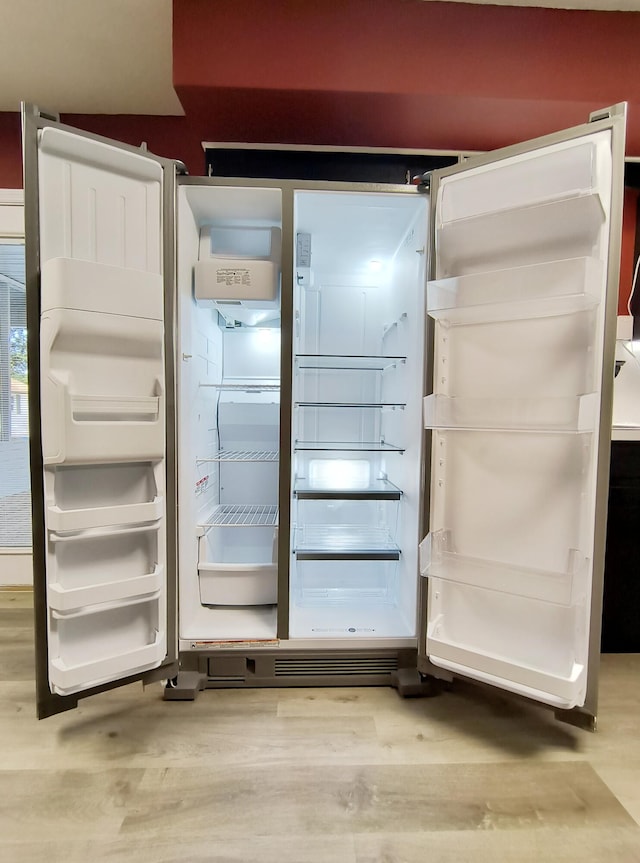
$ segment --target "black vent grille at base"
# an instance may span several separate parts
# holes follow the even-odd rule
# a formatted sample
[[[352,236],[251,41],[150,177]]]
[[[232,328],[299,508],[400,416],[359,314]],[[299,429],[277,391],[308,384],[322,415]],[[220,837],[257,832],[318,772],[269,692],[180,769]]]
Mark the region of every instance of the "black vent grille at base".
[[[274,676],[279,677],[326,676],[348,676],[387,675],[397,670],[398,664],[396,656],[390,657],[364,658],[351,657],[339,658],[320,657],[316,658],[295,659],[279,658],[275,660]]]

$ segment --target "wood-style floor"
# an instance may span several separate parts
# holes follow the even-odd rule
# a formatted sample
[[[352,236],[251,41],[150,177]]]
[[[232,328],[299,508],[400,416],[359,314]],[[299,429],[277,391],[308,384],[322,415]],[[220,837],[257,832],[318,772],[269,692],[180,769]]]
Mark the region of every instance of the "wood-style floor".
[[[433,700],[404,700],[387,688],[204,691],[195,703],[163,703],[160,686],[132,686],[82,702],[78,710],[40,722],[35,719],[30,594],[0,592],[0,862],[5,863],[124,863],[499,863],[640,863],[640,655],[602,657],[600,731],[593,735],[555,722],[551,713],[465,684]]]

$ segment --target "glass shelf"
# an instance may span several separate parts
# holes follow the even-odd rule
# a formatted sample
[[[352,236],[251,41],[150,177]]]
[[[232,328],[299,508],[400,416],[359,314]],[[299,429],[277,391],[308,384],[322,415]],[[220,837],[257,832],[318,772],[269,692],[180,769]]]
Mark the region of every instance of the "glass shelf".
[[[427,306],[429,315],[448,326],[550,317],[582,311],[596,306],[601,300],[603,288],[603,263],[593,258],[576,258],[432,281],[427,284]]]
[[[279,451],[250,451],[222,450],[209,457],[196,459],[198,464],[207,463],[230,462],[277,462],[279,459]]]
[[[269,391],[278,392],[281,388],[279,384],[241,383],[221,383],[217,384],[207,383],[201,383],[200,386],[215,389],[221,391],[231,391],[248,392],[253,393],[258,392]]]
[[[306,525],[296,529],[294,552],[298,560],[336,560],[343,559],[366,560],[399,560],[400,550],[387,529],[383,528],[365,527],[361,525]]]
[[[237,527],[276,526],[278,522],[278,505],[262,505],[220,504],[214,508],[209,521],[199,524],[199,528],[220,527]]]
[[[295,359],[297,368],[301,370],[355,370],[384,371],[406,361],[406,357],[402,356],[349,355],[333,355],[297,354]]]
[[[400,500],[402,496],[402,491],[387,480],[381,479],[373,481],[363,488],[328,488],[315,485],[304,480],[298,480],[294,489],[294,495],[300,500]]]
[[[325,441],[294,441],[294,451],[309,451],[354,452],[394,452],[403,453],[405,448],[383,442],[347,442]]]
[[[299,408],[327,408],[378,409],[404,409],[407,403],[369,402],[327,402],[305,401],[295,402],[295,406]]]
[[[526,597],[564,606],[575,604],[579,599],[576,593],[576,585],[585,581],[583,577],[587,572],[589,565],[588,559],[576,549],[568,549],[566,570],[560,571],[537,569],[456,553],[452,530],[439,530],[428,534],[420,545],[420,571],[422,576],[440,579],[494,591]]]
[[[595,431],[599,395],[591,393],[580,396],[564,398],[454,398],[441,395],[430,395],[423,399],[423,416],[425,428],[431,429],[454,430],[458,429],[469,430],[532,431],[552,433],[586,433]]]

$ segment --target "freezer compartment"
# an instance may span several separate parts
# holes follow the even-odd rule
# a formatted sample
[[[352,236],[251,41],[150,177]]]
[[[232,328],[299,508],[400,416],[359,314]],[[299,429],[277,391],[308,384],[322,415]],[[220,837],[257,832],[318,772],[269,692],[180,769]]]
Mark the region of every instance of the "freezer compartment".
[[[599,395],[594,393],[570,398],[458,398],[435,394],[425,397],[423,403],[423,418],[426,429],[462,429],[527,431],[579,433],[595,431],[596,423],[599,413]]]
[[[50,532],[48,547],[48,600],[51,608],[59,612],[78,612],[89,606],[106,603],[137,599],[159,592],[164,587],[164,551],[160,544],[163,540],[158,524],[130,528],[103,530],[93,529],[65,535]]]
[[[299,556],[295,566],[295,605],[302,608],[352,605],[356,607],[369,606],[395,606],[398,602],[398,560],[344,560],[318,559],[301,560]]]
[[[55,692],[65,694],[98,685],[126,674],[133,674],[157,666],[166,654],[166,641],[162,619],[164,603],[158,598],[137,598],[110,607],[92,606],[68,613],[52,611],[49,636],[50,646],[50,680]]]
[[[427,652],[431,661],[435,664],[472,678],[492,683],[508,690],[563,708],[569,708],[583,702],[586,683],[586,657],[575,653],[575,633],[580,629],[583,610],[576,606],[559,605],[506,593],[498,593],[467,585],[436,581],[430,591],[430,611],[427,632]]]
[[[603,294],[603,264],[599,259],[583,257],[449,278],[429,282],[427,286],[427,308],[429,316],[449,326],[549,317],[581,311],[595,306],[601,301]]]
[[[45,464],[106,463],[163,458],[165,437],[164,396],[163,324],[159,321],[112,314],[55,309],[42,314],[40,336],[42,384],[42,412],[49,420],[42,424],[43,455]]]
[[[590,562],[582,552],[576,549],[567,549],[566,566],[562,571],[536,569],[523,565],[506,564],[502,561],[472,557],[458,552],[454,533],[449,530],[439,530],[427,535],[420,545],[420,571],[422,576],[470,585],[480,588],[565,605],[575,604],[583,600]]]
[[[221,506],[218,517],[220,521],[235,519],[236,526],[209,526],[199,539],[198,574],[200,600],[203,605],[220,606],[271,605],[277,603],[277,527],[274,521],[277,511],[276,507],[244,507],[252,510],[252,516],[245,512],[248,526],[238,526],[244,516],[232,513],[240,507]]]

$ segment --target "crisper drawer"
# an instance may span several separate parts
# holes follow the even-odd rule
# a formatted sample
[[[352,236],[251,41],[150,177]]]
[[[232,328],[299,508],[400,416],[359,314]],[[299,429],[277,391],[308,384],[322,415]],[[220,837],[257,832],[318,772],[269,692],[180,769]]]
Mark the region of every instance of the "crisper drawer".
[[[296,604],[302,607],[353,604],[396,605],[398,597],[398,560],[296,560],[295,597]]]

